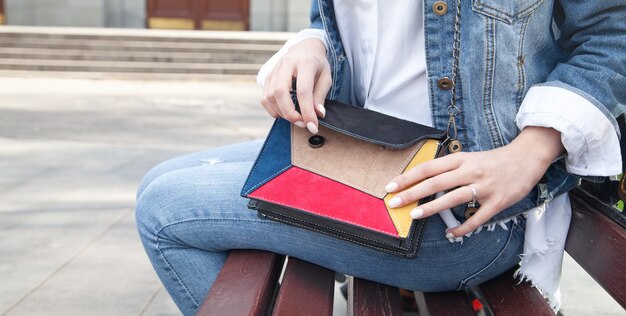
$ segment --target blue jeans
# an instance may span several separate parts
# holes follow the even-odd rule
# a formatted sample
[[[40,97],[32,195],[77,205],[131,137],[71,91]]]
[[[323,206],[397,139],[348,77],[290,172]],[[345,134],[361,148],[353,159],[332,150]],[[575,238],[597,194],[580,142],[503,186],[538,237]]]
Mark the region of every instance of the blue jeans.
[[[444,291],[461,289],[481,283],[506,271],[518,263],[523,246],[524,221],[507,223],[507,230],[498,227],[493,231],[484,231],[465,239],[463,243],[452,243],[445,238],[445,225],[438,215],[428,219],[417,259],[401,258],[313,232],[257,217],[256,213],[246,208],[247,201],[238,194],[262,144],[260,140],[226,146],[176,158],[159,164],[147,174],[139,188],[136,211],[138,228],[145,249],[159,277],[177,305],[185,315],[193,315],[199,307],[221,269],[230,249],[260,249],[296,257],[342,273],[407,289],[423,291]]]

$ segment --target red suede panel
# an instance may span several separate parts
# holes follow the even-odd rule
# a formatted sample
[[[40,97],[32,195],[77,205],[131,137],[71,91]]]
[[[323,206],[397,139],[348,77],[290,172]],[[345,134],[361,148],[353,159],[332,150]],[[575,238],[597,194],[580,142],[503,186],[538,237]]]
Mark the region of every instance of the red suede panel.
[[[258,199],[324,216],[370,229],[396,237],[398,233],[388,213],[383,200],[377,198],[345,185],[297,167],[292,167],[286,171],[252,192],[249,196]]]

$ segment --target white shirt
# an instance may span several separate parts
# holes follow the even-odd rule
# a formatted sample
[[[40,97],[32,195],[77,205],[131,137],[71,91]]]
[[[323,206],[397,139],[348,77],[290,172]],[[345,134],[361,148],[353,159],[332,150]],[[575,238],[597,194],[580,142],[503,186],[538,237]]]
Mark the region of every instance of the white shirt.
[[[352,102],[376,111],[422,124],[432,126],[426,67],[422,1],[389,1],[380,6],[377,0],[334,0],[337,22],[346,54],[352,70]],[[527,126],[551,127],[560,132],[562,142],[566,150],[566,167],[569,172],[584,176],[613,176],[621,173],[621,157],[618,135],[607,117],[589,101],[580,95],[564,88],[541,86],[534,86],[529,89],[517,114],[516,123],[520,130]],[[559,283],[564,247],[571,215],[571,208],[568,195],[563,195],[543,205],[527,212],[524,252],[519,272],[522,279],[528,279],[542,292],[555,310],[559,310],[560,302]],[[284,47],[263,66],[257,77],[257,82],[262,86],[266,77],[278,61],[292,45],[306,38],[316,37],[329,46],[323,30],[307,29],[300,32],[286,43]],[[490,225],[487,230],[494,229],[495,225]]]
[[[423,5],[422,1],[389,1],[379,6],[380,1],[334,1],[336,16],[342,17],[337,22],[343,43],[350,42],[349,46],[344,44],[346,56],[351,66],[353,82],[352,89],[352,103],[362,105],[366,108],[426,125],[432,125],[432,118],[429,104],[424,32],[422,12]]]

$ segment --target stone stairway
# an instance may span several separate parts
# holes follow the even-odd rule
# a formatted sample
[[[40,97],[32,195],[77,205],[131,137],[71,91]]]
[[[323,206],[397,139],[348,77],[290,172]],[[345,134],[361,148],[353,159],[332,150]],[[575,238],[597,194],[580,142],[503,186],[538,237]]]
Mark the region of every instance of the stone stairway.
[[[16,73],[30,73],[72,75],[92,77],[137,77],[153,79],[166,78],[166,79],[253,78],[261,66],[290,37],[290,33],[188,31],[121,29],[32,27],[1,26],[0,31],[0,71]]]

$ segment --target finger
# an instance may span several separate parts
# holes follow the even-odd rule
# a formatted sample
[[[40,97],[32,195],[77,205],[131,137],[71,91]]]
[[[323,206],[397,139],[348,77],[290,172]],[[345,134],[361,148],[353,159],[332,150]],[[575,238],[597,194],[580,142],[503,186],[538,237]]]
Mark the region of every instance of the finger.
[[[300,108],[301,115],[304,122],[311,133],[316,134],[318,131],[318,123],[316,114],[314,109],[313,88],[315,80],[317,76],[317,70],[314,64],[305,63],[298,68],[297,73],[296,87],[298,103]]]
[[[269,75],[263,87],[263,91],[261,101],[260,103],[269,115],[275,118],[280,117],[280,115],[275,108],[274,99],[270,99],[268,96],[269,92],[269,88],[270,78]]]
[[[266,80],[268,81],[265,86],[265,89],[267,89],[266,96],[267,103],[271,106],[274,111],[281,117],[283,117],[283,114],[278,105],[276,102],[275,93],[276,88],[274,87],[276,86],[275,81],[276,76],[272,75]],[[276,67],[280,68],[280,64]],[[278,69],[274,71],[278,72]]]
[[[280,117],[280,116],[271,106],[267,105],[263,102],[261,102],[261,104],[265,110],[271,117],[276,118]]]
[[[410,212],[410,216],[414,219],[418,219],[428,217],[447,209],[463,204],[472,200],[473,194],[470,189],[466,186],[459,188],[454,190],[430,202],[426,203],[422,205],[418,205],[417,208]]]
[[[462,152],[439,158],[420,164],[397,177],[392,180],[385,188],[389,192],[395,192],[403,190],[412,185],[423,180],[455,169],[459,167],[464,156]]]
[[[326,112],[324,106],[325,100],[328,93],[332,85],[332,79],[329,67],[325,67],[319,75],[315,85],[313,93],[313,97],[315,108],[319,117],[324,118]]]
[[[272,108],[277,114],[278,117],[282,117],[284,118],[285,116],[278,105],[276,101],[276,99],[272,93],[272,92],[267,93],[271,95],[267,97],[267,98]],[[293,124],[300,128],[305,128],[306,126],[303,121],[299,120]],[[273,82],[269,85],[271,88],[274,84]],[[272,91],[271,90],[272,89],[268,89],[268,90]]]
[[[452,234],[453,236],[458,237],[463,236],[469,233],[474,231],[484,224],[490,219],[497,214],[499,210],[494,203],[486,203],[481,206],[473,216],[468,219],[461,225],[449,230],[448,233]]]
[[[449,171],[451,172],[446,172],[425,180],[397,194],[394,198],[399,198],[400,202],[399,207],[415,202],[427,196],[435,194],[438,192],[449,190],[449,189],[467,184],[465,180],[460,175],[460,171]]]
[[[291,92],[292,83],[294,75],[294,70],[292,66],[282,66],[277,77],[274,80],[273,86],[271,90],[277,105],[277,107],[281,113],[283,118],[293,123],[303,120],[301,116],[295,109],[295,106],[292,100],[290,90]]]

